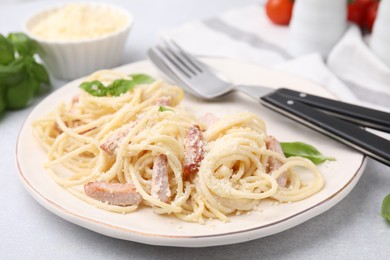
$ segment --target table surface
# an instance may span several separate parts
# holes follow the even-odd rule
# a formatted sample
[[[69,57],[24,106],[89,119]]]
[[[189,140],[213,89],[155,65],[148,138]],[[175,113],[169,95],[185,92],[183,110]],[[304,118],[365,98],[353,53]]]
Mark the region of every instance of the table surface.
[[[239,258],[250,259],[284,259],[288,258],[319,259],[390,259],[390,224],[380,216],[380,209],[383,198],[390,192],[390,168],[370,159],[359,182],[349,195],[338,204],[326,212],[298,226],[278,234],[241,244],[204,248],[182,248],[151,246],[107,237],[65,221],[44,208],[30,196],[19,181],[15,161],[15,147],[18,133],[24,121],[33,108],[43,97],[39,97],[30,107],[23,110],[8,112],[0,119],[0,182],[4,184],[1,189],[0,203],[3,210],[0,216],[0,259],[175,259],[198,258],[235,259]],[[147,49],[157,42],[160,31],[178,26],[184,23],[217,15],[227,10],[261,2],[254,0],[189,0],[185,1],[175,0],[138,0],[124,1],[109,1],[129,8],[134,15],[136,23],[128,40],[124,63],[145,59]],[[23,19],[32,12],[56,1],[1,0],[0,5],[0,33],[5,34],[12,31],[21,31]],[[57,86],[64,82],[56,82]]]

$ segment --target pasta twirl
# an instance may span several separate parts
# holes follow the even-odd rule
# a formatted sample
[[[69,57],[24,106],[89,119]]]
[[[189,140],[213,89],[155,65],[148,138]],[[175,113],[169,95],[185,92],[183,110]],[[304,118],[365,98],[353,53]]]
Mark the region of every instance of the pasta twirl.
[[[265,123],[256,115],[246,112],[229,115],[207,125],[197,116],[190,114],[179,106],[184,94],[179,87],[169,85],[161,81],[156,81],[151,84],[141,85],[128,92],[116,97],[96,97],[82,91],[69,102],[61,104],[53,111],[33,123],[34,133],[48,154],[48,161],[45,165],[56,182],[79,198],[104,210],[125,213],[134,211],[141,207],[152,207],[157,214],[171,214],[184,221],[204,223],[208,218],[216,218],[227,222],[229,215],[253,210],[261,200],[266,199],[288,202],[304,199],[318,192],[324,184],[323,177],[314,164],[306,159],[298,157],[285,158],[282,153],[268,143],[277,141],[267,134]],[[112,71],[100,71],[90,76],[87,81],[98,80],[105,83],[128,76]],[[312,182],[303,183],[299,174],[294,171],[294,167],[305,167],[311,172]],[[182,174],[186,167],[186,174]]]

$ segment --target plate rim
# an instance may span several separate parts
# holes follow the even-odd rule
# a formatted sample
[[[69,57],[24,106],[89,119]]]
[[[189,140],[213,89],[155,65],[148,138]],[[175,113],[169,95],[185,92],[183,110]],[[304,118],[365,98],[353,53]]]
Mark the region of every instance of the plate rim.
[[[296,226],[307,220],[299,219],[304,213],[318,209],[319,206],[333,202],[329,204],[329,208],[320,210],[307,219],[310,219],[321,214],[338,203],[354,188],[365,168],[367,163],[367,156],[363,155],[361,162],[351,178],[340,188],[335,192],[326,198],[307,208],[285,218],[256,227],[239,230],[214,234],[200,235],[168,235],[151,233],[147,233],[118,226],[113,224],[106,223],[71,211],[65,208],[41,194],[30,182],[25,175],[20,165],[19,156],[19,148],[21,135],[36,107],[41,103],[39,102],[31,111],[24,121],[18,133],[15,152],[15,162],[19,178],[27,191],[36,200],[45,208],[56,215],[67,220],[72,223],[84,228],[109,236],[128,240],[132,239],[117,236],[91,228],[89,225],[83,225],[79,223],[93,224],[96,227],[104,227],[112,229],[117,232],[121,232],[130,233],[138,236],[159,238],[166,239],[202,239],[223,237],[227,238],[236,235],[263,230],[278,224],[286,223],[286,221],[299,218],[298,224],[291,226]],[[321,87],[319,84],[305,78],[293,74],[275,70],[256,64],[236,59],[216,57],[205,57],[211,60],[225,60],[249,64],[252,66],[257,66],[265,70],[276,71],[281,73],[285,73],[292,77],[302,79]],[[80,80],[80,78],[68,82],[55,90],[47,96],[43,98],[41,102],[53,96],[63,87],[72,84]],[[177,243],[169,245],[163,242],[158,243],[149,241],[142,241],[131,240],[133,241],[148,244],[174,246],[184,246]],[[131,65],[143,64],[150,61],[142,60],[113,68],[113,70],[119,70],[124,67]],[[289,230],[289,228],[261,236],[256,236],[250,240]],[[232,242],[216,243],[208,246],[237,243],[237,240]],[[344,192],[348,192],[338,200],[333,198],[343,195]],[[187,246],[198,247],[198,245],[186,245]],[[327,90],[328,93],[334,96],[332,93]]]

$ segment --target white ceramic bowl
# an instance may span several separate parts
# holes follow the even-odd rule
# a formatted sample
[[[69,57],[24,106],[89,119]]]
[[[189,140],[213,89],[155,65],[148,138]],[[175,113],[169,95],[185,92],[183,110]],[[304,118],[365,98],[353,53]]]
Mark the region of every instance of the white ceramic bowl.
[[[51,73],[57,78],[69,80],[81,77],[89,74],[97,70],[111,68],[120,65],[123,55],[126,40],[133,22],[133,17],[127,10],[117,6],[99,3],[86,3],[93,7],[106,8],[106,9],[124,16],[127,21],[125,26],[111,33],[93,38],[83,39],[72,39],[68,40],[58,39],[47,39],[32,33],[32,29],[41,21],[54,12],[64,7],[64,5],[52,7],[41,11],[33,15],[27,19],[24,25],[24,29],[27,35],[39,43],[41,57],[44,62]]]

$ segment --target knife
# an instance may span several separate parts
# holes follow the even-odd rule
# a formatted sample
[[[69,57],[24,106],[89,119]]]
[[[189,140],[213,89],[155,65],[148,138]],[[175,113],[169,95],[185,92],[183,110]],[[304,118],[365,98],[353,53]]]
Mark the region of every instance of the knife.
[[[361,126],[372,126],[385,132],[390,132],[390,114],[385,112],[380,111],[358,106],[297,91],[284,88],[276,89],[260,86],[253,86],[237,85],[236,87],[250,96],[257,98],[264,106],[295,120],[303,124],[345,144],[389,166],[390,166],[390,141],[364,130]],[[324,112],[330,110],[331,115]],[[348,121],[342,120],[347,117]]]

